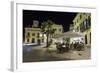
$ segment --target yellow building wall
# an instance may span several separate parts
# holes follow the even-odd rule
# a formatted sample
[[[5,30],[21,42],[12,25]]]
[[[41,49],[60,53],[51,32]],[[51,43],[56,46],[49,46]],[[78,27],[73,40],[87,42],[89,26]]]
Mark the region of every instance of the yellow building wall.
[[[85,38],[85,35],[87,35],[87,44],[84,45],[90,46],[91,44],[91,37],[90,39],[91,35],[90,36],[91,32],[91,29],[86,30],[84,33],[83,31],[84,35]],[[86,39],[84,39],[84,40],[85,40]],[[84,43],[85,43],[85,42],[84,41]]]
[[[82,22],[83,23],[87,18],[88,20],[89,15],[90,16],[92,15],[89,13],[78,13],[74,19],[73,21],[74,25],[74,28],[75,32],[80,32],[80,26]],[[91,41],[91,34],[90,36],[91,31],[91,27],[88,29],[87,29],[83,32],[80,33],[83,33],[85,38],[85,35],[87,35],[87,44],[84,44],[90,46],[91,44],[90,39]],[[80,17],[81,15],[81,19]],[[84,39],[84,40],[85,40],[86,39]],[[85,42],[84,41],[84,43],[85,43]]]
[[[38,30],[38,27],[37,29],[35,28],[25,28],[25,43],[32,43],[32,39],[34,38],[36,43],[37,39],[40,39],[41,41],[42,37],[41,38],[39,34],[39,37],[37,37],[38,35],[37,36],[38,33],[42,35],[41,30]],[[27,37],[27,33],[31,34],[30,35],[29,38]],[[35,35],[33,35],[34,32]],[[29,41],[26,40],[30,39],[29,40]]]

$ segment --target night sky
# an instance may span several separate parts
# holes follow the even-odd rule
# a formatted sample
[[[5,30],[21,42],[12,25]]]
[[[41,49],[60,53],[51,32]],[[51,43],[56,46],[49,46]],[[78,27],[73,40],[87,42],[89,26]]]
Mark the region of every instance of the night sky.
[[[32,26],[33,20],[38,20],[39,22],[39,24],[40,26],[43,21],[51,20],[55,23],[58,24],[63,25],[64,32],[68,31],[69,29],[69,25],[72,24],[72,20],[73,20],[77,13],[69,12],[57,12],[53,11],[55,12],[51,11],[41,11],[27,10],[23,10],[23,29],[26,27],[31,27]]]

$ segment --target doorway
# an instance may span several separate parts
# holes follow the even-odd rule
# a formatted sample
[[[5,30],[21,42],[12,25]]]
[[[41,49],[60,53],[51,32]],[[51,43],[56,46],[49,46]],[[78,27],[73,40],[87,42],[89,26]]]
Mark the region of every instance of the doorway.
[[[87,35],[85,35],[85,44],[87,44]]]
[[[37,44],[40,45],[41,44],[41,40],[39,39],[37,39]]]

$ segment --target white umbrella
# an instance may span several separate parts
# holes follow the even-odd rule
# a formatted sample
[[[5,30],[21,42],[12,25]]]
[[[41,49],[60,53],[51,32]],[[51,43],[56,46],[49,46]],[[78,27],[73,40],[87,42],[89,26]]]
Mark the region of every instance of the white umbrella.
[[[74,32],[70,31],[66,32],[65,32],[61,34],[57,34],[56,33],[55,38],[62,38],[67,37],[71,38],[76,37],[83,37],[84,36],[83,33]]]

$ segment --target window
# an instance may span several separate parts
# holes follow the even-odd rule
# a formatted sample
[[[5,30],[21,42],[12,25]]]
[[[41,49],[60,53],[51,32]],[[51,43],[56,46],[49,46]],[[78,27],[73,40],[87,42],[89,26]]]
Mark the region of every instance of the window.
[[[77,33],[78,31],[78,26],[77,28]]]
[[[39,37],[40,33],[37,33],[37,36],[39,39],[40,35]]]
[[[84,29],[84,24],[82,23],[81,22],[80,31],[83,32],[85,28]]]
[[[88,20],[89,26],[91,26],[91,17],[89,17]]]
[[[35,39],[33,37],[32,39],[32,43],[35,43]]]
[[[37,44],[40,45],[41,44],[41,40],[39,39],[37,39]]]
[[[35,33],[32,33],[32,36],[35,36]]]
[[[44,43],[44,39],[42,39],[42,43]]]
[[[30,36],[30,33],[28,31],[27,36]]]
[[[27,39],[27,42],[29,42],[29,39]]]
[[[80,15],[80,20],[82,17],[82,15]]]
[[[91,43],[91,31],[90,33],[90,45]]]
[[[80,31],[83,32],[83,24],[81,22],[80,27]]]
[[[77,27],[77,32],[79,32],[79,27]]]
[[[26,35],[27,39],[28,37],[29,39],[30,35],[29,31]]]
[[[87,35],[85,35],[85,44],[87,44]]]
[[[89,24],[87,18],[86,21],[86,30],[89,26]]]

